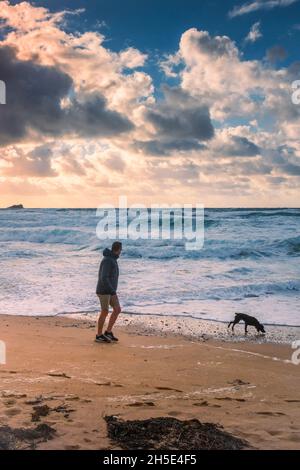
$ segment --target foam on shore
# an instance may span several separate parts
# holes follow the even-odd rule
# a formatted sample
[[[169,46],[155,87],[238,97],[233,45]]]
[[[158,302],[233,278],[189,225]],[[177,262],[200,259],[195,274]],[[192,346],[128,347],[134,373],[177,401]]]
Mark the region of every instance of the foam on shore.
[[[266,335],[257,334],[254,328],[249,327],[247,336],[244,335],[244,324],[238,324],[235,328],[235,334],[232,334],[230,329],[227,328],[227,323],[210,320],[201,320],[189,317],[167,316],[143,315],[123,312],[120,316],[118,322],[118,326],[129,326],[135,329],[136,334],[151,335],[159,335],[163,336],[174,335],[184,336],[192,340],[203,341],[210,339],[216,339],[228,342],[242,342],[262,344],[265,343],[290,344],[295,341],[300,339],[300,327],[271,325],[266,325]],[[82,318],[95,322],[97,315],[89,313],[84,314],[74,314],[66,315],[72,318]]]

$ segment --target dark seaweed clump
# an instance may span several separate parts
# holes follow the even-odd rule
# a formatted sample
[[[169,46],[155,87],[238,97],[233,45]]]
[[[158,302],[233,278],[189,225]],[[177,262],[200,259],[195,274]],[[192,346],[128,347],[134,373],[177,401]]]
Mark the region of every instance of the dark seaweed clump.
[[[142,449],[148,450],[238,450],[251,447],[247,442],[223,430],[222,427],[213,423],[202,423],[196,419],[183,421],[170,417],[166,417],[152,418],[144,420],[121,420],[114,416],[105,416],[105,420],[107,424],[108,432],[108,436],[111,440],[122,448],[128,450]]]

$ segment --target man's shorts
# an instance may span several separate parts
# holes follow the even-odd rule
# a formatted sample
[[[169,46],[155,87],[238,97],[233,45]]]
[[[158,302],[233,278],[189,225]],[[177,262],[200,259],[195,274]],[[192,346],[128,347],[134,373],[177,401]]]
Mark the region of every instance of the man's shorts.
[[[101,310],[109,310],[109,306],[110,306],[114,309],[119,309],[120,307],[119,300],[117,295],[104,295],[98,294],[99,300],[100,300]]]

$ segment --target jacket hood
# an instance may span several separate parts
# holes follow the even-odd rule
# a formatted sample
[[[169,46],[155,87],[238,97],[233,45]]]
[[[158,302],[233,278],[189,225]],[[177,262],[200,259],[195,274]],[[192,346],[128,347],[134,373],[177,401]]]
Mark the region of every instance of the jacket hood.
[[[111,249],[107,248],[105,248],[103,252],[103,256],[110,257],[115,258],[113,259],[118,259],[119,257],[119,256],[114,254]]]

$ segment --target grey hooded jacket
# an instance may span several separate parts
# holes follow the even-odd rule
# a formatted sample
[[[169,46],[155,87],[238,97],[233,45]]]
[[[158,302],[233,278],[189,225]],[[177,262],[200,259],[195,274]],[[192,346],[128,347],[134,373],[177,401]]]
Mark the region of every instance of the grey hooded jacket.
[[[106,248],[103,252],[103,258],[100,264],[96,294],[99,295],[115,295],[117,290],[119,273],[119,269],[117,261],[119,255],[115,255],[110,249]]]

